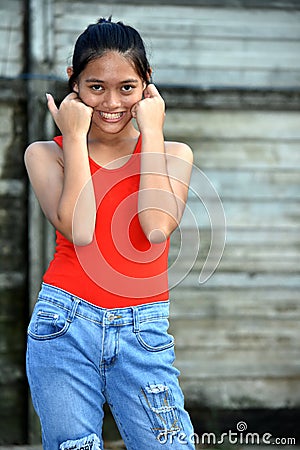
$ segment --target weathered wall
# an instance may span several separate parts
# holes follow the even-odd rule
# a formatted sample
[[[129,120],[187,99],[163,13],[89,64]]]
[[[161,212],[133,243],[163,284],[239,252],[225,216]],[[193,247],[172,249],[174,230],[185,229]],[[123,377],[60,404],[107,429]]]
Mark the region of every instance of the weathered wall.
[[[197,280],[208,247],[207,216],[196,195],[201,188],[196,173],[193,181],[189,204],[202,234],[202,245],[195,265],[185,280],[173,290],[173,315],[172,328],[177,340],[177,362],[183,372],[182,381],[188,401],[198,404],[228,408],[253,407],[300,407],[300,398],[294,391],[300,380],[297,320],[300,314],[299,293],[299,153],[300,147],[299,112],[288,112],[292,94],[280,99],[273,93],[266,99],[262,93],[276,89],[279,93],[293,91],[300,81],[299,57],[300,49],[300,13],[283,9],[235,8],[229,5],[225,8],[186,6],[114,3],[104,2],[96,10],[94,2],[72,1],[72,9],[68,1],[53,2],[53,25],[56,31],[52,43],[54,64],[52,71],[62,78],[72,50],[70,44],[84,27],[99,16],[113,14],[114,18],[133,24],[141,31],[151,52],[155,79],[164,93],[166,86],[177,88],[171,93],[165,128],[166,138],[187,141],[195,151],[195,163],[209,178],[221,196],[227,220],[227,246],[218,270],[206,284],[200,287]],[[211,102],[205,105],[200,101],[187,106],[188,96],[184,96],[181,104],[179,86],[208,88]],[[178,270],[183,273],[188,271],[188,259],[195,242],[190,242]],[[174,234],[172,252],[175,259],[177,238]],[[252,102],[244,97],[249,89],[253,90]],[[191,225],[188,218],[182,225],[184,230]],[[219,96],[212,97],[214,87]],[[239,103],[239,96],[245,99]]]
[[[7,77],[9,78],[18,76],[23,72],[24,66],[24,28],[25,6],[25,2],[22,0],[11,0],[8,2],[1,0],[0,3],[0,12],[1,16],[0,27],[0,77]]]
[[[0,443],[23,442],[26,437],[26,430],[27,398],[27,388],[24,370],[25,328],[27,320],[28,301],[27,290],[27,265],[28,261],[27,246],[27,181],[23,165],[23,154],[26,141],[26,109],[25,99],[16,83],[5,95],[4,83],[0,81],[0,140],[1,144],[0,161],[0,244],[1,250],[0,273],[0,303],[1,307],[0,322]],[[15,95],[17,90],[19,96]]]
[[[272,9],[272,1],[268,9],[233,7],[230,1],[219,2],[219,8],[203,6],[203,2],[183,2],[178,6],[170,1],[162,5],[160,2],[111,2],[107,1],[97,2],[68,1],[54,0],[53,5],[53,25],[56,31],[52,42],[54,59],[53,72],[59,76],[64,76],[67,58],[72,52],[72,43],[81,30],[89,23],[94,23],[99,16],[108,17],[111,13],[115,19],[130,23],[142,32],[150,53],[154,70],[154,80],[160,84],[209,87],[216,86],[227,87],[268,87],[289,87],[300,85],[300,64],[298,56],[300,52],[299,12],[295,14],[293,10]]]
[[[24,6],[22,0],[13,0],[9,2],[0,2],[0,14],[1,18],[0,29],[0,103],[0,246],[1,250],[0,271],[0,426],[0,443],[22,443],[27,437],[26,422],[28,397],[24,365],[25,344],[26,340],[25,331],[28,314],[27,275],[28,265],[27,238],[27,182],[23,162],[23,155],[27,140],[26,97],[26,87],[21,81],[12,79],[21,75],[25,63],[23,50],[24,40]]]
[[[202,185],[197,169],[194,174],[188,205],[195,217],[200,231],[200,250],[193,268],[190,261],[196,241],[192,216],[187,214],[181,228],[186,243],[175,270],[171,271],[170,284],[175,284],[183,275],[189,275],[172,290],[172,312],[171,329],[177,342],[177,365],[182,371],[181,381],[189,408],[252,410],[300,408],[299,330],[297,324],[300,315],[299,244],[299,206],[300,136],[299,132],[300,34],[300,12],[290,8],[289,2],[276,9],[273,2],[248,2],[248,8],[232,6],[232,2],[223,2],[210,6],[210,2],[188,2],[179,5],[133,2],[102,2],[98,9],[95,2],[83,3],[56,0],[53,4],[53,25],[56,31],[52,41],[53,73],[59,77],[65,77],[65,66],[70,63],[71,45],[79,31],[102,15],[124,20],[140,30],[150,51],[155,80],[167,102],[166,138],[188,142],[194,150],[196,166],[204,172],[216,188],[222,200],[227,220],[227,244],[220,264],[215,274],[203,285],[199,286],[198,277],[209,248],[210,230],[208,216],[197,195],[202,195]],[[181,241],[179,233],[174,233],[169,261],[174,261],[178,255]]]
[[[207,214],[197,198],[199,177],[198,172],[194,175],[189,205],[200,225],[200,253],[188,276],[173,292],[173,329],[177,339],[178,364],[183,373],[182,382],[189,401],[211,407],[234,408],[296,408],[300,406],[299,325],[300,312],[299,291],[300,286],[299,267],[300,221],[299,198],[300,147],[299,112],[241,111],[185,111],[171,110],[167,116],[166,135],[179,140],[184,139],[194,148],[196,163],[209,178],[221,196],[227,220],[227,241],[223,257],[215,274],[203,285],[199,286],[198,277],[207,251],[210,237],[207,231]],[[183,258],[180,270],[187,269],[193,243],[183,251]],[[189,219],[187,225],[194,226]]]
[[[42,218],[32,193],[27,196],[27,186],[22,159],[26,142],[51,136],[53,128],[45,113],[44,93],[48,90],[62,99],[66,79],[65,71],[75,38],[87,24],[108,15],[137,27],[145,38],[154,70],[154,78],[167,102],[165,138],[186,141],[194,149],[196,167],[203,171],[216,188],[223,202],[227,221],[227,243],[223,257],[215,274],[203,285],[199,285],[198,277],[209,247],[210,229],[207,214],[196,195],[203,194],[198,169],[194,172],[188,205],[193,214],[185,216],[182,226],[185,242],[177,269],[171,273],[170,283],[188,274],[171,292],[172,306],[171,329],[177,342],[177,365],[182,371],[181,380],[189,409],[261,410],[300,409],[299,330],[297,324],[300,316],[299,279],[299,246],[300,96],[299,82],[300,12],[296,1],[217,0],[161,1],[111,1],[29,0],[30,11],[22,0],[0,1],[0,77],[0,208],[0,236],[1,248],[0,281],[1,306],[0,321],[0,442],[20,442],[26,439],[26,383],[24,371],[25,329],[29,304],[34,302],[41,275],[53,249],[53,233]],[[180,245],[180,233],[173,233],[170,262],[176,259]],[[193,266],[191,259],[195,246],[195,228],[200,229],[200,251]],[[30,440],[37,440],[38,430],[36,419],[30,414]],[[29,210],[29,253],[27,249],[27,214]],[[27,296],[27,282],[31,290]],[[196,225],[191,220],[194,214]]]

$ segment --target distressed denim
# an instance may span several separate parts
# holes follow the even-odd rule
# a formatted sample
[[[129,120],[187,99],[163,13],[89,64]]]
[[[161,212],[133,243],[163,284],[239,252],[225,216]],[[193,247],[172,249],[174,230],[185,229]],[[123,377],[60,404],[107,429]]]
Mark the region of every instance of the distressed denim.
[[[97,307],[58,288],[43,284],[28,327],[27,360],[27,372],[33,403],[41,422],[44,450],[103,450],[102,430],[104,402],[108,403],[125,444],[128,450],[183,449],[194,449],[191,439],[193,428],[188,414],[185,410],[183,395],[178,382],[179,371],[174,367],[174,338],[168,333],[169,301],[110,310]]]

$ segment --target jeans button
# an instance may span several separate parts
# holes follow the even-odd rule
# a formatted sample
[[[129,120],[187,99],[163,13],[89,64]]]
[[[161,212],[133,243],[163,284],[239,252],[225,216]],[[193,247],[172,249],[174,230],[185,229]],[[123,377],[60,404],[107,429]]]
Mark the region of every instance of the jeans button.
[[[113,321],[115,317],[116,316],[112,313],[109,313],[107,316],[107,317],[109,321]]]

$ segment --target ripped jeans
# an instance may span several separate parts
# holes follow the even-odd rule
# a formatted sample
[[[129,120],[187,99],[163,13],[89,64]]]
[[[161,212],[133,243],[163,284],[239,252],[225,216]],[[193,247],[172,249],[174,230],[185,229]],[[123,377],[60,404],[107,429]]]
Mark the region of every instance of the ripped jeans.
[[[185,411],[183,395],[178,382],[179,371],[174,367],[174,340],[168,332],[169,301],[111,310],[100,308],[55,287],[43,284],[28,327],[27,372],[33,403],[41,423],[44,450],[103,450],[102,430],[103,418],[103,406],[106,401],[111,410],[127,450],[184,449],[195,449],[189,437],[194,433],[188,413]]]

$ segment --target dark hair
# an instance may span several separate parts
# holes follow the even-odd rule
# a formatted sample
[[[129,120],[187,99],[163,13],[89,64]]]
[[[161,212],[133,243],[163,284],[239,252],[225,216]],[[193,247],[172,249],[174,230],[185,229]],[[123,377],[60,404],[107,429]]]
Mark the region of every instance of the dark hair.
[[[139,76],[148,84],[151,73],[151,69],[147,57],[144,43],[138,31],[131,27],[120,22],[112,22],[111,17],[107,19],[101,17],[96,24],[90,24],[87,28],[78,38],[75,44],[72,61],[73,73],[69,80],[69,87],[72,92],[74,83],[80,74],[85,68],[89,62],[102,56],[109,51],[116,51],[128,58],[132,61]]]

